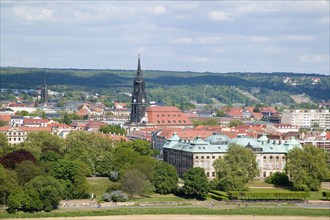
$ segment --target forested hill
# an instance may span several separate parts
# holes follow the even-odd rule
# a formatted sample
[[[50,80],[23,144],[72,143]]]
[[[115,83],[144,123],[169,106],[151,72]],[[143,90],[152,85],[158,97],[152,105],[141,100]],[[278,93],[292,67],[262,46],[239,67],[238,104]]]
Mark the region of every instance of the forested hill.
[[[175,88],[178,87],[204,86],[209,85],[212,89],[221,86],[224,88],[233,86],[241,91],[249,93],[262,90],[269,94],[273,91],[284,92],[290,95],[299,94],[305,94],[314,101],[326,100],[330,100],[330,77],[326,75],[316,74],[290,73],[233,73],[187,72],[146,70],[142,72],[148,88],[171,87]],[[1,88],[33,89],[40,88],[44,75],[46,76],[47,83],[51,89],[60,88],[66,90],[66,89],[79,88],[97,91],[119,89],[129,91],[132,85],[133,80],[136,70],[115,70],[73,69],[57,69],[35,68],[24,68],[4,67],[0,69],[1,77]]]

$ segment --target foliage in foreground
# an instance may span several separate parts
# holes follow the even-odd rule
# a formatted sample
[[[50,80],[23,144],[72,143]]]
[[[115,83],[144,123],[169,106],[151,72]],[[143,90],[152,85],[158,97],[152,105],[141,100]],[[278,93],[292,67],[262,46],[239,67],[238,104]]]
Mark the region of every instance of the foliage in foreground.
[[[184,184],[183,189],[185,193],[186,194],[191,196],[194,198],[203,199],[206,197],[209,190],[209,183],[207,177],[206,177],[204,169],[199,167],[193,167],[195,168],[190,168],[184,175],[183,180],[184,178]]]
[[[228,153],[222,158],[222,157],[215,160],[214,164],[213,164],[219,179],[219,189],[226,191],[241,190],[245,190],[246,188],[245,184],[249,182],[253,181],[258,172],[255,155],[254,155],[252,150],[238,145],[230,145],[228,149]]]
[[[321,185],[321,181],[329,178],[330,172],[330,168],[327,162],[327,155],[325,151],[312,145],[304,145],[303,149],[299,148],[295,148],[291,150],[288,154],[288,158],[287,169],[291,179],[293,183],[294,190],[311,191],[316,191],[320,190]]]

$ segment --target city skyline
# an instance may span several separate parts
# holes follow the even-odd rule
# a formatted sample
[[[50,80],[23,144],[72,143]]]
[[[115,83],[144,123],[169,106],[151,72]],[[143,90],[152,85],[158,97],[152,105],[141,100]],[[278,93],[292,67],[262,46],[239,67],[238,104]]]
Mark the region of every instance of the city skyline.
[[[144,70],[160,70],[209,72],[295,72],[329,74],[329,1],[209,1],[205,2],[195,1],[158,1],[152,2],[142,1],[12,1],[3,0],[1,4],[1,51],[0,66],[64,68],[105,69],[134,69],[136,65],[136,57],[140,52]]]

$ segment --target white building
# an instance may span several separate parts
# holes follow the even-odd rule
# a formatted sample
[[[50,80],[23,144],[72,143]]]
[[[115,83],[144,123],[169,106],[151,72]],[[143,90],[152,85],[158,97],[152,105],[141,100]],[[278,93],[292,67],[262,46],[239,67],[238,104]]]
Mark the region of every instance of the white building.
[[[276,172],[283,172],[286,164],[286,156],[289,150],[295,147],[302,147],[300,143],[293,138],[285,142],[277,141],[271,141],[264,135],[257,140],[256,140],[244,135],[240,135],[233,139],[231,139],[225,135],[214,135],[207,137],[204,142],[200,137],[196,137],[193,141],[182,141],[176,133],[169,139],[168,139],[163,147],[163,159],[174,166],[177,170],[178,174],[181,176],[189,169],[193,167],[200,167],[204,168],[206,176],[210,179],[216,178],[216,172],[213,166],[214,161],[220,157],[222,157],[226,154],[230,144],[236,144],[245,147],[251,148],[256,156],[257,167],[259,171],[259,175],[255,178],[259,179],[263,179]]]
[[[317,124],[319,128],[330,129],[330,113],[328,109],[316,110],[318,109],[307,110],[297,109],[295,110],[289,110],[282,113],[282,117],[281,122],[285,124],[289,124],[296,125],[302,128],[311,128],[312,126]]]

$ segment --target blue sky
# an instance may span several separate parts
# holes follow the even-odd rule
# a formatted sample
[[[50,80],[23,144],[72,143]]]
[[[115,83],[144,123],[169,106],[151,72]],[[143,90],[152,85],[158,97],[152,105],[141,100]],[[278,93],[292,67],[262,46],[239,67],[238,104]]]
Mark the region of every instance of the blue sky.
[[[136,69],[137,54],[141,53],[142,69],[157,70],[228,72],[240,71],[255,72],[297,72],[329,74],[329,1],[230,1],[90,1],[45,1],[1,0],[1,47],[0,66],[65,68],[116,69]]]

